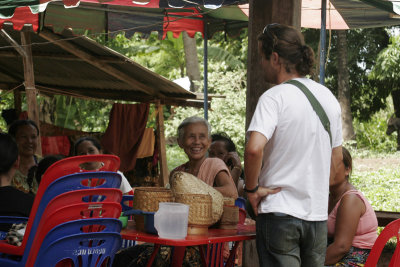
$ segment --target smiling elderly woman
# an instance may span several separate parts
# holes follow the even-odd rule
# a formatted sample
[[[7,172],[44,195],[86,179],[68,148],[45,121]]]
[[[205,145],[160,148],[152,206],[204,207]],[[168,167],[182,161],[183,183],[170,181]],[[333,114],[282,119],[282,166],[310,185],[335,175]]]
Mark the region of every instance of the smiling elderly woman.
[[[225,162],[218,158],[207,158],[207,152],[211,144],[211,126],[205,119],[198,117],[188,117],[178,126],[178,144],[184,151],[190,160],[171,171],[171,177],[174,172],[179,171],[183,171],[191,174],[197,177],[220,192],[224,197],[231,197],[236,199],[238,195],[236,187]]]

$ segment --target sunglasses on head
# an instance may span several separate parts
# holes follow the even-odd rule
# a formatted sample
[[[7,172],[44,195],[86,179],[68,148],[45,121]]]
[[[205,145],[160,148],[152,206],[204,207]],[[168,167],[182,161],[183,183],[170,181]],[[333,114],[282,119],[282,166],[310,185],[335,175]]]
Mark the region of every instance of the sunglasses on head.
[[[276,26],[280,24],[278,23],[271,23],[273,24],[269,24],[265,26],[262,33],[267,35],[271,37],[272,37],[270,33],[269,32],[270,27]]]

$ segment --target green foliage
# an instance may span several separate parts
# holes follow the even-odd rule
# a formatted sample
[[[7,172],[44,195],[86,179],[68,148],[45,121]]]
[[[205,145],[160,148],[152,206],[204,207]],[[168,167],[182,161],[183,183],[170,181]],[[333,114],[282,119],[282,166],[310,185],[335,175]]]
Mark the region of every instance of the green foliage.
[[[359,190],[363,192],[375,210],[389,211],[393,211],[400,212],[400,199],[398,196],[400,193],[400,167],[394,169],[387,169],[383,168],[376,171],[361,172],[353,171],[351,179],[351,183],[356,186]]]
[[[100,101],[88,100],[66,96],[54,96],[55,112],[55,125],[70,129],[75,129],[90,132],[104,132],[107,127],[109,114],[111,108],[111,104]]]
[[[397,133],[393,133],[392,135],[388,136],[386,134],[387,125],[387,121],[391,114],[393,114],[393,107],[389,105],[388,109],[381,110],[373,115],[371,117],[368,121],[362,121],[356,118],[353,119],[353,124],[355,129],[356,135],[357,147],[372,150],[378,152],[396,152],[397,142],[396,137]],[[387,101],[390,105],[392,99],[388,97]]]
[[[376,63],[376,58],[380,51],[387,47],[389,40],[389,36],[385,28],[372,28],[370,29],[358,29],[346,31],[347,40],[347,44],[349,79],[349,83],[351,95],[351,108],[353,117],[357,118],[364,121],[369,119],[371,115],[378,111],[386,106],[386,99],[391,91],[381,82],[374,80],[369,80],[369,74]],[[330,52],[326,67],[326,85],[337,95],[338,80],[337,79],[337,59],[338,55],[337,50],[337,31],[332,31],[330,39],[330,34],[328,30],[327,35],[327,45],[330,41]],[[307,29],[304,32],[306,42],[311,45],[316,54],[318,50],[319,34],[319,30]]]
[[[6,93],[2,92],[2,93],[0,96],[0,110],[3,110],[13,108],[14,106],[13,104],[14,98],[12,93]],[[0,120],[0,127],[1,131],[6,132],[7,132],[7,125],[5,121],[1,115]]]

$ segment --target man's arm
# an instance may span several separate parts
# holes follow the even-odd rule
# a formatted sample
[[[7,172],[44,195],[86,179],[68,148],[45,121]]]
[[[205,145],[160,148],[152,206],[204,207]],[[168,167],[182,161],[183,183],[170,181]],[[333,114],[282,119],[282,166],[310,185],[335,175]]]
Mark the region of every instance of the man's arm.
[[[245,169],[245,185],[246,189],[250,190],[254,188],[258,185],[258,179],[260,172],[262,164],[263,152],[264,148],[268,141],[268,140],[265,136],[258,132],[251,132],[250,137],[246,146],[245,151],[244,159]],[[270,194],[276,193],[280,191],[280,188],[275,189],[271,189],[264,187],[259,187],[258,190],[253,193],[247,193],[248,198],[256,215],[258,214],[257,207],[262,198]]]

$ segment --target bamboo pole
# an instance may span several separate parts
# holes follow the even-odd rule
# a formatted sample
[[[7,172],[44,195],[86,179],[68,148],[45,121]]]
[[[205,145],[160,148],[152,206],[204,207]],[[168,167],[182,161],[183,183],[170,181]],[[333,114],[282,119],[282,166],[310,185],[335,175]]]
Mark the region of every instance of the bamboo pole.
[[[163,106],[160,102],[159,99],[157,102],[156,100],[157,118],[157,127],[156,131],[157,139],[157,144],[159,148],[160,173],[159,183],[161,187],[162,187],[166,186],[169,182],[169,175],[167,163],[166,152],[166,147],[165,138],[164,127]]]
[[[31,46],[31,40],[29,31],[21,31],[21,42],[22,48],[25,52],[25,56],[23,56],[23,61],[25,85],[26,97],[27,104],[28,110],[28,118],[32,120],[36,123],[39,128],[40,126],[38,109],[37,98],[36,100],[37,92],[35,85],[34,75],[33,60]],[[37,154],[42,155],[41,145],[40,132],[38,138]]]

